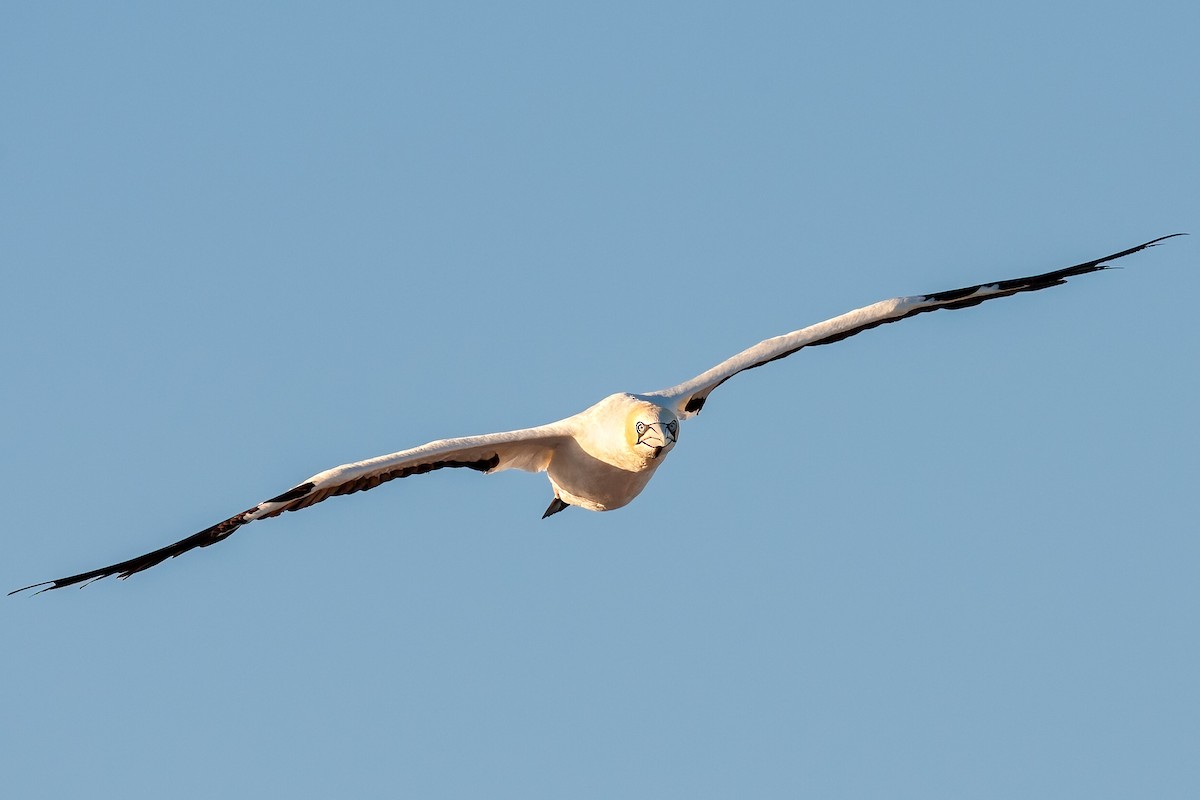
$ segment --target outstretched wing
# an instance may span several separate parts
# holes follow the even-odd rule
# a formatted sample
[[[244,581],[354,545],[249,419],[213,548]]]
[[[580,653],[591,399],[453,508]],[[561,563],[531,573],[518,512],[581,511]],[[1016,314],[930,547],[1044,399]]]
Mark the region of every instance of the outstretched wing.
[[[330,497],[371,489],[387,481],[444,468],[467,468],[487,473],[513,468],[536,472],[545,470],[556,447],[571,436],[570,424],[566,420],[549,425],[509,432],[435,441],[416,448],[332,468],[316,475],[275,497],[166,547],[122,562],[67,577],[26,586],[9,594],[37,588],[41,592],[86,582],[113,575],[123,579],[195,548],[206,547],[222,540],[247,523],[306,508]]]
[[[876,303],[799,330],[766,340],[733,356],[694,378],[676,386],[648,394],[669,400],[680,418],[686,418],[699,412],[711,392],[734,375],[788,356],[806,347],[837,342],[869,329],[929,311],[966,308],[989,300],[1064,284],[1067,278],[1108,268],[1106,263],[1135,253],[1181,234],[1171,234],[1095,260],[1036,276],[1006,280],[931,294],[896,298]]]

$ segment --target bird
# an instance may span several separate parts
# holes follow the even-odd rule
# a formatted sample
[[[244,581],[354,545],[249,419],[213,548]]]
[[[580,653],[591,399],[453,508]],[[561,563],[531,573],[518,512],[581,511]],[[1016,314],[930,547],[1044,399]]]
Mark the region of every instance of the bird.
[[[370,490],[386,482],[449,468],[464,468],[488,474],[511,469],[547,473],[554,496],[541,518],[545,519],[572,507],[604,512],[625,506],[638,496],[678,443],[681,423],[699,414],[713,391],[738,374],[781,360],[807,347],[832,344],[871,329],[931,311],[964,309],[995,299],[1062,285],[1070,278],[1111,268],[1110,263],[1184,234],[1176,232],[1097,259],[1034,276],[985,283],[952,290],[884,300],[755,344],[688,380],[671,387],[644,393],[615,392],[579,413],[545,425],[511,431],[437,440],[412,448],[327,469],[250,508],[163,548],[111,565],[13,590],[10,595],[36,588],[38,594],[115,575],[122,580],[189,551],[223,541],[245,525],[311,506],[332,497]]]

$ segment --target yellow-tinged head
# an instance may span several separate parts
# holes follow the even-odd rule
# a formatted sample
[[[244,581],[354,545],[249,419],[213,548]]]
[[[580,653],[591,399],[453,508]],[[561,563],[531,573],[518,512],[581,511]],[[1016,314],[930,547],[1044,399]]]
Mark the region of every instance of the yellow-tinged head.
[[[641,458],[654,459],[660,458],[673,448],[677,440],[679,429],[677,416],[668,409],[648,402],[638,404],[627,416],[625,426],[626,440],[632,451]]]

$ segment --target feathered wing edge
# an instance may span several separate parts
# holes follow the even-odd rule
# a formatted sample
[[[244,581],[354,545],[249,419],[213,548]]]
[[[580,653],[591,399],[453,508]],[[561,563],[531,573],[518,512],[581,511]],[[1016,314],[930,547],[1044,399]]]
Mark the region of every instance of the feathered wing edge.
[[[88,582],[113,575],[123,579],[194,549],[209,546],[226,538],[246,523],[309,507],[330,497],[368,490],[388,481],[445,468],[466,468],[487,473],[513,468],[536,472],[545,470],[555,447],[571,434],[565,422],[505,433],[436,441],[419,447],[363,461],[346,464],[317,474],[283,493],[201,531],[160,549],[118,563],[59,579],[37,583],[12,591],[9,595],[32,589],[42,592]]]
[[[1178,233],[1161,237],[1104,257],[1040,275],[1000,281],[930,294],[890,299],[864,307],[799,330],[766,340],[733,356],[694,378],[671,388],[649,393],[649,396],[662,397],[674,402],[675,410],[681,419],[698,414],[711,392],[734,375],[786,357],[806,347],[834,343],[886,323],[896,322],[921,313],[943,309],[967,308],[989,300],[1064,284],[1067,278],[1109,268],[1107,263],[1156,245],[1168,239],[1187,234]]]

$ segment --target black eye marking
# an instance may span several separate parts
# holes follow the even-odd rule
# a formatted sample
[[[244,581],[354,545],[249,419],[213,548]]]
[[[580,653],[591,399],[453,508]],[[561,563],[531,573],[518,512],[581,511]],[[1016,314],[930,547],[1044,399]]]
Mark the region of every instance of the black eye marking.
[[[665,443],[673,442],[677,440],[678,423],[675,421],[671,421],[664,423],[653,423],[649,424],[638,420],[635,424],[635,428],[637,435],[637,440],[636,444],[645,444],[651,446],[648,442],[643,441],[644,437],[651,432],[657,427]]]

